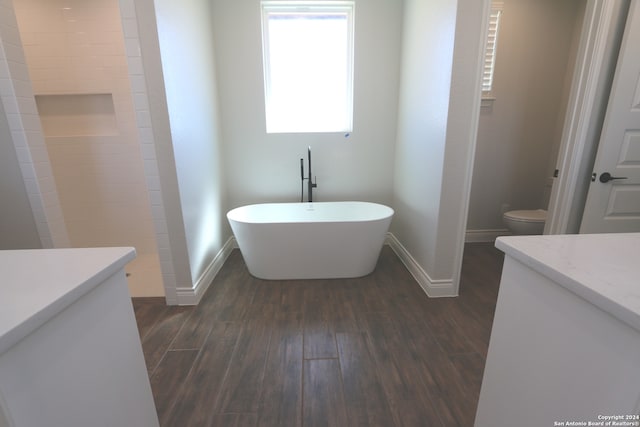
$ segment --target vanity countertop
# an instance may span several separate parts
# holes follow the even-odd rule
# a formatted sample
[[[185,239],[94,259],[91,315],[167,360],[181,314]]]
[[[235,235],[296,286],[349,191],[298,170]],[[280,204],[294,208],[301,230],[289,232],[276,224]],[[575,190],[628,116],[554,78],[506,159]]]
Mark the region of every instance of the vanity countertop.
[[[135,258],[135,249],[121,247],[116,248],[50,249],[28,250],[10,250],[0,251],[0,300],[2,304],[0,311],[0,355],[90,291]]]
[[[621,233],[615,234],[566,235],[520,236],[499,237],[496,242],[496,247],[515,259],[550,279],[637,330],[640,331],[640,233]]]

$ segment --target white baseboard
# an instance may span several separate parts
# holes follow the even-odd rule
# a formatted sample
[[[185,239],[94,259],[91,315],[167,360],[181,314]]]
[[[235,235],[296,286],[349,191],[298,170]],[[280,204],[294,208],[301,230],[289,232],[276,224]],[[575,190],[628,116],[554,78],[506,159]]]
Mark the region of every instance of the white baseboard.
[[[465,243],[475,243],[494,242],[498,237],[503,236],[511,235],[508,229],[483,229],[481,230],[466,230],[465,239]]]
[[[176,289],[178,305],[197,305],[204,294],[224,264],[231,252],[237,245],[235,239],[231,236],[219,251],[200,277],[196,282],[193,288],[180,287]]]
[[[385,243],[389,245],[406,267],[427,295],[432,298],[439,297],[453,297],[457,296],[452,279],[444,279],[436,280],[431,278],[428,274],[418,263],[392,233],[388,232]]]
[[[427,295],[432,298],[439,297],[451,297],[458,296],[454,289],[453,279],[444,279],[436,280],[431,278],[392,233],[388,232],[386,237],[385,244],[389,245],[407,268]],[[205,292],[220,270],[233,249],[238,248],[236,239],[233,236],[229,238],[198,280],[193,288],[180,287],[176,289],[178,305],[197,305]]]

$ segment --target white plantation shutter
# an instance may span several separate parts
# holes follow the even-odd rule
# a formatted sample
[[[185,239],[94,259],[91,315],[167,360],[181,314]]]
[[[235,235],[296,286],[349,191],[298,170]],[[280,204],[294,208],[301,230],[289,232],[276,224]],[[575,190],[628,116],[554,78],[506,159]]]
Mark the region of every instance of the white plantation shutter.
[[[492,88],[495,65],[497,44],[500,19],[503,8],[503,3],[493,2],[489,22],[489,28],[486,47],[483,74],[482,88],[483,92],[490,92]]]

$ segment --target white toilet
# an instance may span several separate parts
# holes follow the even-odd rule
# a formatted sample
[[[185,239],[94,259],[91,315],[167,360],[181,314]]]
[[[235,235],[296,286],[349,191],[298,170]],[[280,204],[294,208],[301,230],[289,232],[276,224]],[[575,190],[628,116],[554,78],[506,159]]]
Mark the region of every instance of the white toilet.
[[[513,235],[538,235],[543,233],[545,223],[547,214],[547,211],[542,209],[535,210],[517,210],[505,212],[503,216],[504,223]]]

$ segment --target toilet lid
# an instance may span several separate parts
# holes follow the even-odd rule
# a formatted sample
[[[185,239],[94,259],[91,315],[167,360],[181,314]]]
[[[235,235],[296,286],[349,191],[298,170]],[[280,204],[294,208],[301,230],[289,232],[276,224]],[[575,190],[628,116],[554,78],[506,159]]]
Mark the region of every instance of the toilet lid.
[[[515,221],[532,222],[544,222],[546,219],[547,211],[542,209],[538,209],[536,210],[519,210],[506,212],[504,215],[505,217]]]

